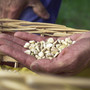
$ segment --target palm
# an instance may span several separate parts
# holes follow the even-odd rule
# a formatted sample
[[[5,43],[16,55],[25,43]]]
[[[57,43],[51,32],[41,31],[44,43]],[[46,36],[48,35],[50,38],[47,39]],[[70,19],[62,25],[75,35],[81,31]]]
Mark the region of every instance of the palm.
[[[78,34],[70,36],[72,40],[76,40],[77,42],[73,45],[72,45],[69,47],[64,49],[58,56],[58,57],[51,60],[46,59],[40,60],[36,60],[36,58],[32,56],[25,54],[24,51],[23,45],[24,45],[26,41],[31,40],[42,41],[40,40],[45,40],[48,38],[38,36],[36,35],[20,32],[18,32],[15,34],[16,37],[12,37],[14,39],[10,40],[12,38],[6,38],[8,37],[4,35],[2,38],[0,35],[0,38],[8,39],[10,41],[9,45],[7,41],[3,40],[5,42],[1,43],[0,41],[1,44],[5,44],[6,45],[1,45],[0,47],[0,51],[1,51],[6,54],[7,54],[12,57],[19,61],[20,62],[27,67],[34,71],[44,72],[48,73],[65,74],[74,74],[80,71],[86,67],[87,67],[87,66],[90,61],[90,55],[89,57],[90,49],[90,32],[81,34]],[[60,39],[64,39],[65,37],[64,38],[60,38]],[[13,51],[13,53],[10,52]],[[15,38],[17,37],[18,37],[19,38]],[[11,44],[12,42],[12,46]]]
[[[90,38],[90,33],[86,33],[84,34],[79,34],[70,36],[72,40],[76,40],[77,42],[76,44],[69,46],[71,47],[66,48],[59,54],[57,58],[52,59],[51,61],[49,60],[42,60],[36,61],[31,65],[31,69],[33,70],[46,72],[51,73],[64,74],[71,75],[79,72],[85,68],[86,68],[88,63],[89,63],[90,57],[89,55],[90,51],[90,47],[89,49],[90,43],[89,44],[90,40],[89,36]],[[58,38],[61,39],[65,39],[63,38]]]

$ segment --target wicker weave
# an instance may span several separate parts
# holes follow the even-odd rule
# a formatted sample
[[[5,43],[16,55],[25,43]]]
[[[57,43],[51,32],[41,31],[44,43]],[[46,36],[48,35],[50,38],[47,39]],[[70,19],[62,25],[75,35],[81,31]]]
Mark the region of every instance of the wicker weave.
[[[7,31],[12,32],[21,31],[25,31],[31,33],[37,33],[50,36],[64,36],[71,35],[75,33],[87,32],[89,30],[83,30],[70,28],[63,25],[52,24],[46,23],[31,22],[17,20],[5,19],[0,19],[0,31]]]

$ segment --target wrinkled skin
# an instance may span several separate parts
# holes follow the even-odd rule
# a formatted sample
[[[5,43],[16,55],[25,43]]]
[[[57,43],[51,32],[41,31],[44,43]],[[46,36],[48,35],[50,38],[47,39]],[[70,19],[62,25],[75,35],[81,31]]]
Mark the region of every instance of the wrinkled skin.
[[[21,13],[25,8],[29,6],[32,7],[33,11],[39,16],[42,18],[47,19],[49,18],[49,14],[48,13],[40,1],[41,0],[0,0],[0,18],[7,18],[14,19],[18,19]]]
[[[90,66],[90,32],[78,34],[73,34],[75,35],[70,36],[71,39],[77,41],[76,43],[72,45],[67,48],[63,49],[63,50],[58,56],[58,57],[51,59],[53,60],[44,59],[40,60],[36,60],[36,58],[32,56],[28,55],[24,53],[25,49],[24,50],[23,46],[27,41],[32,40],[38,41],[45,40],[48,38],[46,37],[38,36],[36,35],[23,32],[17,32],[13,35],[15,36],[11,36],[6,34],[0,34],[0,50],[1,52],[10,56],[14,58],[22,64],[33,71],[38,72],[50,73],[54,74],[69,75],[77,74],[77,73],[86,68],[89,66]],[[58,39],[63,39],[66,37],[61,37]],[[56,39],[58,38],[53,38]]]

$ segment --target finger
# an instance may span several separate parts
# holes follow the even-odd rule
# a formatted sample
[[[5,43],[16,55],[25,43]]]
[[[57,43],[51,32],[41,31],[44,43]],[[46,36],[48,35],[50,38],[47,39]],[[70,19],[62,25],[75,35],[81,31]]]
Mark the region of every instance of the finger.
[[[33,34],[32,34],[25,32],[17,32],[13,35],[19,38],[27,41],[32,40],[39,41],[44,40],[48,39],[42,36],[40,36]]]
[[[11,41],[9,41],[5,39],[0,39],[0,45],[7,45],[16,49],[24,52],[26,49],[19,45]]]
[[[15,32],[10,32],[2,31],[2,34],[5,34],[12,35],[13,37],[14,33]]]
[[[49,73],[52,71],[50,65],[51,67],[50,63],[51,61],[47,59],[40,59],[42,60],[38,60],[32,63],[30,67],[31,70],[36,72],[40,72]]]
[[[57,39],[64,40],[66,38],[70,37],[70,39],[74,41],[78,40],[78,38],[83,34],[81,33],[79,34],[74,34],[70,36],[60,37]]]
[[[41,0],[34,0],[32,4],[31,1],[29,2],[28,6],[31,6],[32,7],[34,12],[39,16],[44,19],[47,19],[51,16],[49,14],[43,5],[40,1]]]
[[[69,37],[74,41],[77,41],[78,39],[82,34],[82,33],[78,34],[74,34]]]
[[[85,38],[89,38],[90,36],[90,32],[85,32],[81,34],[81,36],[76,40],[84,39]]]
[[[32,56],[28,55],[21,51],[9,46],[5,45],[1,45],[0,47],[0,51],[5,54],[7,54],[7,55],[12,57],[18,61],[25,66],[29,68],[30,68],[30,64],[34,61],[37,60]]]
[[[0,39],[5,39],[16,43],[22,46],[27,42],[16,37],[6,34],[0,34]]]

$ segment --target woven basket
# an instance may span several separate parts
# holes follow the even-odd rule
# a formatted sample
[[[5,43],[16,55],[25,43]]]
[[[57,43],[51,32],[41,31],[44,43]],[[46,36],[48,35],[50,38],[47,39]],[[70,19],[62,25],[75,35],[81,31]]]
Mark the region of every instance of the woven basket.
[[[41,75],[40,73],[40,76],[33,74],[34,75],[26,74],[22,74],[24,73],[20,74],[22,75],[11,72],[1,71],[0,74],[0,90],[18,90],[16,89],[21,90],[90,90],[90,79],[86,79],[72,78],[68,78],[58,77],[58,78],[53,76]],[[67,36],[77,33],[88,32],[88,30],[83,30],[71,28],[67,27],[63,25],[52,24],[46,23],[30,22],[17,20],[7,19],[0,19],[0,31],[2,34],[2,31],[8,32],[12,32],[21,31],[32,33],[37,33],[43,36],[45,35],[46,36],[53,36],[58,37],[63,36]],[[18,66],[18,62],[14,59],[8,56],[5,56],[1,54],[0,57],[0,59],[4,62],[14,62],[14,68],[17,68]]]

